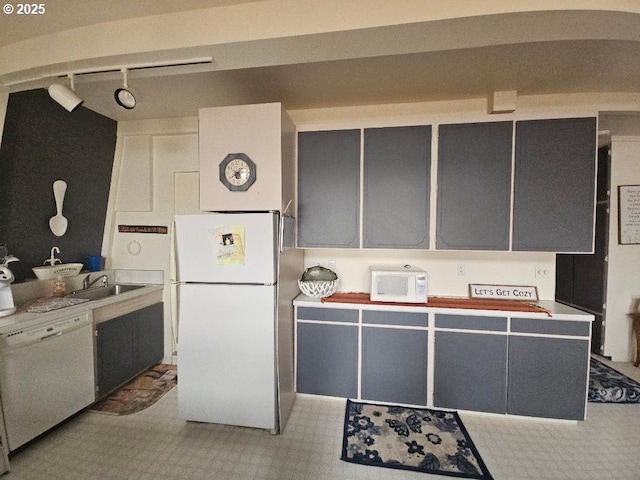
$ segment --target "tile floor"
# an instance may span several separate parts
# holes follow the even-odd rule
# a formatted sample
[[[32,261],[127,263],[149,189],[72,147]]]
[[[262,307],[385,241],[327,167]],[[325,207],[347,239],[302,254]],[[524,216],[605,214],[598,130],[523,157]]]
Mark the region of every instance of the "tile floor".
[[[122,417],[88,413],[82,413],[11,457],[11,473],[2,478],[9,480],[131,480],[135,479],[218,480],[365,480],[451,478],[447,477],[349,464],[340,460],[344,400],[299,396],[284,435],[272,436],[266,431],[218,425],[187,423],[177,418],[177,392],[175,388],[148,410]],[[640,480],[640,405],[617,405],[589,404],[587,420],[576,425],[474,414],[461,412],[462,419],[487,466],[496,480],[563,480]],[[629,364],[613,364],[616,368],[640,381],[640,370]]]

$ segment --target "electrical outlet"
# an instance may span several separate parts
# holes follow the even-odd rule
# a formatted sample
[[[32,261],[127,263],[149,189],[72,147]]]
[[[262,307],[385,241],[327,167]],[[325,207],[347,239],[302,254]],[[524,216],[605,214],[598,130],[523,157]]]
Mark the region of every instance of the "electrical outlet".
[[[549,279],[550,277],[550,270],[547,266],[541,265],[536,265],[535,268],[535,278],[542,279]]]
[[[336,263],[335,259],[330,259],[327,261],[328,267],[329,269],[335,272],[336,267]]]
[[[465,264],[457,264],[457,275],[460,276],[464,276],[466,275],[466,271]]]

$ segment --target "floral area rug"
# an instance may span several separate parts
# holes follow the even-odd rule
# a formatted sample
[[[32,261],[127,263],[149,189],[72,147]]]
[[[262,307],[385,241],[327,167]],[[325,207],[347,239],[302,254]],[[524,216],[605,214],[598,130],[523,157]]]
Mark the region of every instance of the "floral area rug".
[[[469,436],[457,412],[360,403],[347,400],[343,439],[342,460],[354,463],[472,479],[490,480],[492,478]]]
[[[153,404],[177,384],[177,369],[175,365],[157,364],[139,375],[131,381],[112,394],[106,397],[89,407],[89,412],[116,415],[126,415],[138,412]]]
[[[596,359],[591,356],[590,363],[588,401],[595,403],[640,403],[640,383],[637,382]]]

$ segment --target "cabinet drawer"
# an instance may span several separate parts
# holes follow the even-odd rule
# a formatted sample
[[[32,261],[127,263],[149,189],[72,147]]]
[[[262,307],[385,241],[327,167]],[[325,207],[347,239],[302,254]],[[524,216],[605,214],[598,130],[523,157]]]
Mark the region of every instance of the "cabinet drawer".
[[[435,328],[457,329],[472,330],[488,331],[507,332],[507,317],[489,317],[481,316],[459,315],[447,315],[437,314],[435,317]]]
[[[325,308],[303,307],[297,307],[297,320],[307,320],[326,321],[337,322],[358,323],[359,317],[358,310]]]
[[[396,312],[374,311],[369,311],[365,310],[363,313],[363,323],[368,324],[383,324],[388,325],[411,326],[428,327],[428,314],[411,312]]]
[[[540,334],[557,335],[578,336],[589,337],[591,326],[589,322],[555,320],[526,319],[520,318],[513,318],[511,322],[511,332],[516,333],[527,333]]]

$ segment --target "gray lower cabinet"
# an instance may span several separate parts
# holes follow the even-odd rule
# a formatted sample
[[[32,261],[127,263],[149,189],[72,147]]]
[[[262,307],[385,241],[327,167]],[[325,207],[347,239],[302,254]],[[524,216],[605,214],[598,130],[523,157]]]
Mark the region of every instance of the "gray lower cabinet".
[[[527,416],[573,420],[583,420],[585,414],[589,351],[590,322],[512,318],[510,332],[507,336],[507,318],[437,314],[435,320],[434,373],[434,406],[439,407]]]
[[[508,337],[504,335],[435,331],[434,362],[434,406],[448,408],[505,414],[506,410],[507,345]]]
[[[591,252],[593,248],[594,225],[596,146],[596,118],[570,118],[564,119],[516,121],[513,220],[513,251]]]
[[[590,355],[590,322],[512,318],[508,352],[507,413],[517,415],[574,420],[584,420],[586,408],[586,400]]]
[[[436,314],[435,319],[434,376],[434,406],[504,414],[506,410],[507,393],[506,389],[507,367],[507,319],[503,317],[491,317],[460,315],[450,315]],[[456,331],[438,330],[448,328]]]
[[[361,397],[366,400],[370,400],[422,405],[427,405],[427,331],[389,328],[369,327],[363,326],[362,331],[362,366]]]
[[[351,398],[356,398],[358,391],[357,385],[358,381],[358,325],[341,325],[298,322],[297,327],[297,392],[302,393]]]
[[[364,130],[363,193],[363,247],[368,248],[390,248],[429,249],[430,174],[431,166],[431,126],[408,126],[404,127],[369,128]]]
[[[518,337],[512,336],[509,341],[508,363],[509,361],[507,413],[517,415],[574,420],[583,420],[585,415],[589,354],[589,340],[530,337]]]
[[[164,334],[163,303],[157,303],[144,308],[100,323],[96,327],[96,353],[97,399],[103,397],[147,368],[162,360],[164,353]]]
[[[358,390],[358,331],[359,311],[353,309],[331,308],[296,307],[297,392],[321,395],[356,398]],[[304,320],[311,321],[317,323],[305,323]],[[340,324],[324,322],[339,322]]]
[[[428,315],[424,313],[363,310],[362,315],[362,332],[361,399],[420,405],[426,405],[428,400],[427,384],[428,350]],[[418,327],[413,329],[403,327]]]

